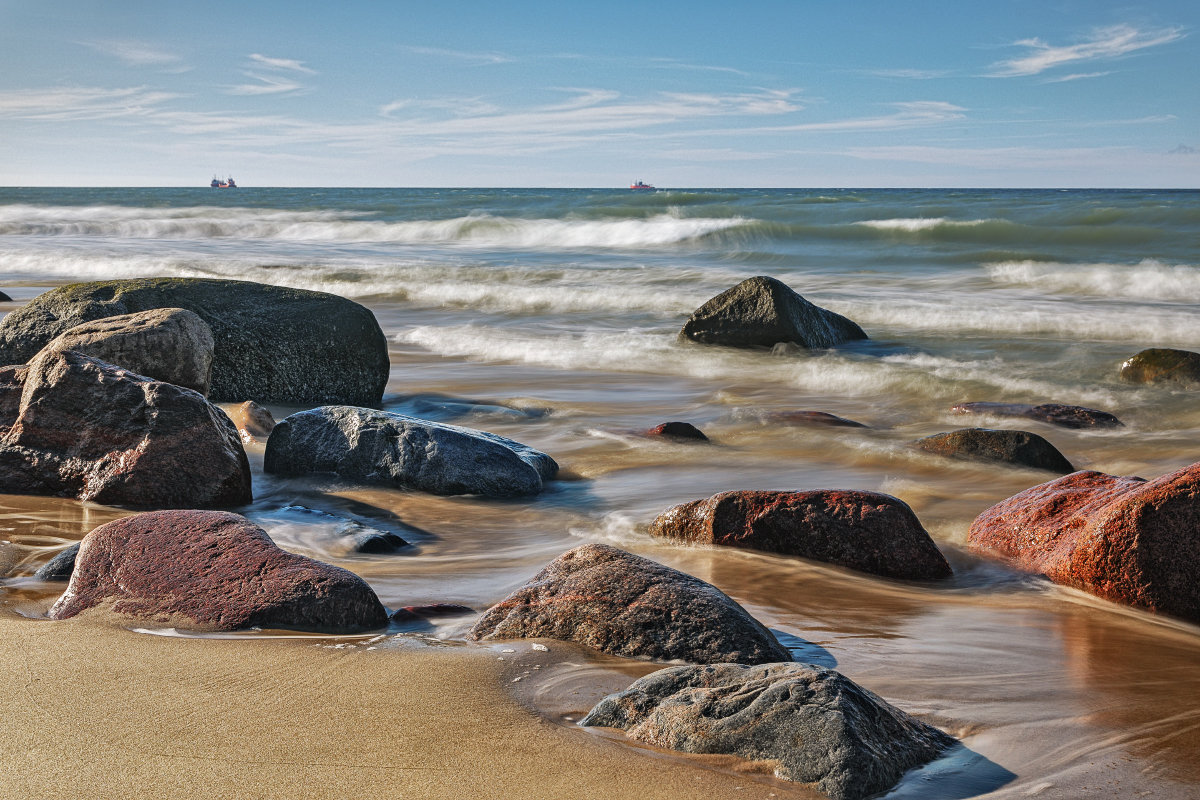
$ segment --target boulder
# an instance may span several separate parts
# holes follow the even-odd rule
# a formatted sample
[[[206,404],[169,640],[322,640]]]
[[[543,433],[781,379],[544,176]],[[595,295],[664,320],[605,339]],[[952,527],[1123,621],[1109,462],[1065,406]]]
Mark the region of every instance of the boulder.
[[[441,495],[476,494],[493,497],[511,497],[538,494],[559,469],[552,457],[519,443],[493,434],[383,411],[345,406],[327,406],[291,415],[276,425],[266,444],[264,470],[269,473],[293,476],[314,473],[331,473],[352,481],[419,490]]]
[[[648,532],[653,536],[676,539],[696,544],[731,546],[802,557],[890,578],[924,580],[950,576],[950,567],[911,509],[899,499],[884,494],[852,490],[815,490],[811,491],[731,491],[675,506],[659,515],[651,524]]]
[[[237,428],[242,441],[248,444],[260,439],[266,439],[274,428],[276,423],[273,416],[269,410],[252,401],[246,401],[230,409],[229,416]]]
[[[145,513],[119,519],[96,528],[83,539],[69,586],[48,613],[52,619],[63,620],[85,612],[109,612],[143,622],[207,631],[226,631],[254,627],[295,629],[328,632],[353,632],[384,627],[388,614],[369,585],[347,570],[284,551],[275,545],[262,529],[237,514],[212,511],[177,510]]]
[[[6,293],[0,291],[0,302],[13,302],[12,298]]]
[[[1045,470],[1062,474],[1075,471],[1074,467],[1054,446],[1041,436],[1026,431],[977,428],[969,428],[930,436],[918,440],[913,444],[919,449],[937,455],[968,460],[994,462]]]
[[[390,373],[386,339],[372,313],[361,305],[335,295],[236,280],[184,278],[141,278],[66,285],[41,295],[0,321],[0,364],[24,363],[55,337],[76,325],[103,318],[163,308],[183,308],[198,314],[211,329],[215,344],[210,395],[218,402],[239,402],[248,399],[269,403],[306,404],[323,402],[377,405]]]
[[[991,550],[1010,558],[1018,567],[1115,602],[1200,623],[1200,474],[1200,462],[1151,481],[1135,477],[1119,477],[1092,471],[1081,471],[1026,490],[986,510],[969,527],[968,542],[975,547]]]
[[[797,410],[795,411],[782,411],[766,413],[763,417],[763,422],[770,424],[819,426],[826,427],[843,427],[866,428],[864,424],[825,412],[806,410]]]
[[[46,351],[27,366],[0,368],[0,492],[66,496],[100,503],[144,508],[225,507],[248,503],[251,499],[251,472],[236,430],[226,415],[195,391],[146,378],[72,351]]]
[[[189,388],[207,396],[209,392],[214,346],[211,329],[198,315],[185,309],[163,308],[131,314],[125,314],[86,322],[70,328],[50,341],[44,349],[55,351],[73,350],[153,379]]]
[[[709,441],[707,436],[692,424],[685,422],[673,421],[658,425],[646,431],[644,435],[651,437],[657,437],[680,442],[691,442],[696,441],[705,442]]]
[[[68,581],[73,571],[80,545],[81,544],[77,542],[58,552],[50,561],[49,561],[38,569],[34,574],[34,578],[45,581]]]
[[[770,766],[778,778],[809,784],[835,800],[857,800],[878,795],[895,785],[907,770],[928,763],[956,742],[952,737],[893,706],[836,671],[797,662],[751,666],[735,664],[672,667],[644,676],[625,690],[602,699],[579,724],[623,729],[631,737],[658,747],[690,753],[733,755]]]
[[[389,618],[392,623],[403,624],[424,623],[431,619],[438,618],[463,616],[476,613],[475,610],[463,605],[442,603],[401,607],[393,612]]]
[[[807,348],[829,348],[848,341],[869,338],[857,324],[842,316],[812,304],[779,280],[765,276],[757,276],[746,280],[707,301],[694,312],[683,327],[679,337],[702,343],[739,347],[772,346],[778,343],[790,343]]]
[[[1115,416],[1110,413],[1090,408],[1053,403],[1046,403],[1037,405],[991,402],[967,402],[951,406],[951,412],[961,414],[984,414],[999,417],[1019,417],[1032,419],[1064,427],[1076,429],[1085,428],[1123,427],[1123,423]]]
[[[572,641],[612,655],[645,660],[680,660],[698,663],[759,663],[792,660],[789,653],[768,630],[717,588],[697,578],[608,545],[586,544],[564,553],[504,600],[487,610],[467,635],[474,640],[545,638]]]
[[[1120,369],[1120,375],[1123,380],[1135,383],[1161,383],[1200,384],[1200,353],[1166,348],[1151,348],[1139,352],[1123,363]]]

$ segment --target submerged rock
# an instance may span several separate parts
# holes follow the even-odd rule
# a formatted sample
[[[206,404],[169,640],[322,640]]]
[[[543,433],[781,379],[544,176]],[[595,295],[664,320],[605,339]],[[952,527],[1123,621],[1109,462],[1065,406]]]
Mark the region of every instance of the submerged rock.
[[[394,623],[403,624],[421,623],[436,618],[463,616],[476,613],[473,609],[463,605],[443,603],[400,607],[390,615],[389,620]]]
[[[1121,378],[1126,381],[1136,383],[1178,383],[1187,385],[1200,384],[1200,353],[1166,348],[1151,348],[1139,352],[1123,363],[1120,369]]]
[[[857,324],[842,316],[812,304],[780,281],[766,276],[757,276],[746,280],[707,301],[693,313],[682,329],[679,337],[702,343],[739,347],[772,346],[778,343],[791,343],[807,348],[829,348],[848,341],[869,338]]]
[[[45,581],[67,581],[73,572],[78,552],[81,544],[77,542],[57,553],[54,557],[35,572],[33,577]]]
[[[1074,467],[1052,444],[1042,437],[1027,431],[969,428],[922,438],[914,443],[917,448],[932,454],[968,460],[994,462],[1045,470],[1062,474],[1075,471]]]
[[[685,442],[698,441],[705,442],[709,441],[708,437],[691,423],[674,421],[658,425],[646,431],[644,435],[652,437],[659,437],[671,440]]]
[[[1090,408],[1053,403],[1047,403],[1038,405],[988,402],[968,402],[954,405],[950,408],[953,413],[966,414],[984,414],[1000,417],[1022,417],[1074,429],[1094,427],[1123,427],[1123,423],[1115,416],[1110,413]]]
[[[954,738],[894,707],[836,671],[798,663],[753,665],[729,664],[673,667],[655,672],[634,682],[627,690],[603,698],[579,724],[621,729],[634,738],[662,748],[697,754],[727,754],[770,764],[776,777],[812,785],[835,800],[858,800],[880,794],[896,784],[906,771],[929,762],[955,743]]]
[[[921,580],[947,577],[952,573],[948,564],[909,506],[896,498],[878,493],[850,490],[792,491],[731,491],[676,506],[660,514],[649,526],[650,535],[683,540],[691,543],[730,546],[804,557],[890,578]]]
[[[813,426],[867,428],[864,424],[825,412],[806,410],[797,410],[795,411],[787,411],[769,412],[762,417],[764,423],[770,424],[793,425],[806,425]]]
[[[572,641],[612,655],[647,660],[681,660],[699,663],[733,662],[756,663],[792,660],[789,653],[770,632],[714,586],[692,576],[607,545],[587,544],[564,553],[512,594],[485,612],[468,634],[474,640],[546,638]]]
[[[1152,481],[1134,477],[1119,477],[1092,471],[1081,471],[1028,489],[986,510],[970,526],[967,542],[976,547],[992,550],[1012,559],[1019,567],[1115,602],[1200,623],[1200,464],[1195,464]]]
[[[351,632],[384,627],[388,614],[370,587],[359,577],[344,569],[287,552],[276,546],[262,529],[237,514],[211,511],[179,510],[144,513],[107,523],[89,533],[82,542],[70,585],[48,613],[52,619],[62,620],[85,612],[106,611],[140,621],[206,631],[226,631],[252,627],[285,628],[329,632]]]
[[[327,406],[291,415],[276,425],[266,445],[264,471],[284,475],[327,473],[365,483],[415,489],[441,495],[474,494],[495,497],[525,496],[540,493],[545,482],[555,476],[559,467],[551,457],[526,445],[489,433],[388,412],[345,406]]]

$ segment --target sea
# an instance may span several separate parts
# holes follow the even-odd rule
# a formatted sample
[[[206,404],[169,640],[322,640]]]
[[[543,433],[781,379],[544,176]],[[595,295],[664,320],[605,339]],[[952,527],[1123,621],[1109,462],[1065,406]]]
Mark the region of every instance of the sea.
[[[911,446],[920,437],[967,427],[1021,428],[1044,436],[1078,468],[1153,478],[1200,460],[1200,397],[1195,389],[1122,383],[1122,361],[1151,346],[1200,350],[1200,192],[1131,190],[843,189],[202,189],[0,188],[0,289],[13,298],[3,313],[62,283],[143,276],[233,278],[331,292],[372,309],[390,342],[391,374],[382,408],[495,432],[545,451],[561,464],[561,478],[535,499],[443,498],[319,479],[285,480],[255,472],[255,502],[243,510],[284,547],[346,566],[364,576],[390,607],[447,602],[484,610],[569,548],[597,540],[636,552],[712,582],[776,632],[799,659],[836,668],[889,701],[952,733],[964,743],[949,758],[908,775],[888,798],[1200,797],[1200,627],[1107,603],[1027,574],[966,544],[969,523],[992,504],[1056,476],[1036,470],[938,458]],[[649,538],[646,527],[663,509],[729,489],[879,490],[907,501],[953,565],[954,577],[934,584],[884,580],[792,557],[672,544]],[[855,320],[871,338],[831,350],[731,349],[680,341],[678,331],[695,307],[756,274],[778,278],[810,301]],[[60,499],[0,495],[0,612],[38,618],[61,589],[28,577],[51,553],[127,511]],[[571,659],[528,680],[526,699],[553,723],[567,725],[627,666],[599,656]],[[1072,430],[1032,420],[955,414],[952,405],[971,401],[1079,405],[1115,414],[1123,428]],[[397,532],[412,544],[397,555],[358,555],[339,547],[347,532],[365,527]],[[675,443],[641,435],[669,420],[690,422],[710,437],[706,444]],[[857,421],[862,428],[807,427],[778,417],[789,411],[820,411]],[[421,635],[464,648],[470,618],[448,618]],[[247,446],[253,464],[261,468],[262,443]],[[277,419],[298,409],[271,406]]]

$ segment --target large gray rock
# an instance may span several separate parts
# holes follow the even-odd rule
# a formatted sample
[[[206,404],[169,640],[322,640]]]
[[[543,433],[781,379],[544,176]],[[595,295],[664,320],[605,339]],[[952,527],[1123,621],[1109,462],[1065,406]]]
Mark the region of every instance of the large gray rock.
[[[571,641],[617,656],[650,660],[681,660],[699,663],[733,662],[758,663],[792,660],[790,654],[773,635],[730,598],[706,582],[663,565],[607,545],[587,544],[564,553],[512,594],[485,612],[468,635],[473,640],[543,638]]]
[[[539,494],[544,482],[554,477],[559,467],[550,456],[520,443],[493,434],[383,411],[347,406],[326,406],[290,415],[274,427],[266,444],[264,471],[292,476],[328,472],[353,481],[420,490],[442,495],[477,494],[498,498]]]
[[[153,379],[189,388],[207,396],[209,392],[214,349],[214,341],[210,327],[196,313],[180,308],[164,308],[94,320],[75,326],[54,338],[44,349],[55,351],[73,350]]]
[[[1064,474],[1075,471],[1073,465],[1049,441],[1034,433],[1017,430],[1003,430],[980,428],[969,428],[934,435],[917,440],[914,445],[923,451],[938,455],[966,460],[994,462],[1043,470]]]
[[[707,301],[693,313],[682,329],[680,337],[703,343],[740,347],[764,346],[770,347],[778,343],[791,343],[808,348],[829,348],[848,341],[868,338],[865,332],[855,323],[847,318],[812,304],[779,280],[765,276],[757,276],[746,280]]]
[[[23,364],[57,336],[78,324],[104,318],[162,308],[184,308],[197,314],[210,326],[215,342],[210,396],[218,402],[327,403],[378,404],[390,372],[386,339],[372,313],[360,304],[329,294],[234,280],[183,278],[143,278],[67,285],[45,293],[0,321],[0,364]]]
[[[892,788],[907,770],[927,763],[956,742],[952,737],[898,709],[835,671],[798,663],[751,665],[729,664],[673,667],[655,672],[633,683],[627,690],[606,697],[579,723],[583,726],[599,726],[623,729],[632,737],[663,748],[698,754],[729,754],[755,761],[773,763],[776,777],[811,784],[835,800],[859,800]]]

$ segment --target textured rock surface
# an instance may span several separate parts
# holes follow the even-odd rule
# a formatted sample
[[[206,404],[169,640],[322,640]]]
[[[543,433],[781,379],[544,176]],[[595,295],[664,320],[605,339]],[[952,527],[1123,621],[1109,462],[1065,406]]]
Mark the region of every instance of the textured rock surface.
[[[245,401],[229,410],[229,416],[237,428],[243,442],[250,443],[259,440],[265,440],[270,434],[276,424],[273,416],[269,410],[252,401]]]
[[[646,431],[645,436],[660,437],[670,440],[687,442],[692,441],[708,441],[708,437],[691,423],[673,421],[658,425]]]
[[[698,754],[729,754],[773,765],[776,777],[811,784],[835,800],[856,800],[878,794],[893,786],[907,770],[933,760],[956,740],[941,731],[905,713],[835,671],[797,663],[750,666],[731,664],[673,667],[640,678],[626,690],[606,697],[579,723],[583,726],[602,726],[622,729],[635,738],[663,748]]]
[[[1152,481],[1131,477],[1118,477],[1091,471],[1078,472],[1026,490],[986,510],[970,526],[968,540],[971,545],[996,551],[1014,560],[1021,568],[1046,575],[1052,580],[1119,603],[1200,622],[1200,464],[1195,464]]]
[[[919,449],[937,455],[970,460],[996,462],[1062,473],[1074,472],[1074,467],[1052,444],[1042,437],[1027,431],[969,428],[922,438],[914,443]]]
[[[891,578],[922,580],[947,577],[952,570],[911,509],[901,501],[885,494],[848,490],[817,490],[797,492],[767,491],[731,491],[672,507],[657,517],[649,526],[651,535],[695,543],[731,546],[799,556]]]
[[[210,326],[215,343],[211,390],[213,400],[236,403],[250,398],[259,402],[298,403],[332,402],[371,405],[379,402],[390,371],[386,340],[372,313],[359,304],[334,295],[234,280],[179,278],[148,278],[67,285],[45,293],[0,321],[0,364],[25,363],[54,337],[79,324],[103,318],[162,308],[183,308],[194,312]]]
[[[65,619],[97,608],[143,621],[209,631],[261,627],[346,632],[378,628],[386,624],[387,614],[373,591],[362,579],[347,570],[283,551],[257,526],[239,515],[225,512],[184,510],[143,513],[104,524],[84,537],[69,587],[49,611],[52,619]]]
[[[198,315],[185,309],[165,308],[105,318],[80,324],[55,337],[44,349],[58,351],[73,350],[153,379],[186,387],[207,395],[209,391],[214,347],[211,329]]]
[[[328,472],[354,481],[421,490],[441,495],[468,494],[502,497],[533,495],[543,490],[543,482],[555,476],[558,466],[548,455],[506,438],[476,430],[418,419],[389,412],[346,406],[327,406],[291,415],[276,425],[266,445],[264,468],[268,473],[291,475]]]
[[[473,639],[550,638],[575,642],[613,655],[648,660],[681,660],[698,663],[736,662],[759,663],[792,660],[790,655],[771,633],[722,592],[700,579],[604,544],[587,544],[564,553],[511,595],[486,611],[468,634]]]
[[[29,366],[0,368],[0,492],[69,496],[101,503],[147,508],[221,507],[245,504],[251,500],[250,468],[236,430],[226,415],[194,391],[145,378],[69,350],[40,354]]]
[[[1052,403],[1036,405],[989,402],[970,402],[953,405],[951,409],[952,413],[969,414],[984,414],[1000,417],[1018,417],[1027,418],[1074,429],[1094,427],[1122,427],[1123,423],[1115,416],[1107,412],[1083,407]]]
[[[1154,348],[1141,351],[1123,363],[1120,370],[1121,379],[1136,383],[1157,383],[1168,382],[1186,384],[1200,384],[1200,353],[1166,348]]]
[[[746,280],[707,301],[692,314],[680,333],[680,337],[703,343],[742,347],[763,346],[770,347],[782,341],[808,348],[828,348],[847,341],[869,338],[856,323],[840,315],[814,305],[776,279],[765,276],[757,276]]]
[[[68,581],[73,571],[80,544],[75,543],[56,554],[53,558],[35,572],[34,577],[40,580],[49,581]]]

